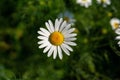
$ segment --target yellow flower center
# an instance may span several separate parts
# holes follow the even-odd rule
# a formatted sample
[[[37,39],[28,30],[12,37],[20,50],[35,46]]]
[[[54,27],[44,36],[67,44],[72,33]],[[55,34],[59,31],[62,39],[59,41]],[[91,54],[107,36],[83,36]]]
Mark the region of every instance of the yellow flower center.
[[[64,20],[68,22],[69,22],[69,18],[68,17],[64,17]]]
[[[114,26],[116,30],[119,26],[119,24],[118,23],[114,23]]]
[[[102,3],[105,3],[107,1],[105,0],[101,0]]]
[[[83,0],[81,1],[86,2],[88,0]]]
[[[49,40],[51,43],[52,44],[56,46],[58,46],[62,44],[64,40],[64,38],[63,34],[62,34],[59,32],[56,31],[54,32],[49,36]]]

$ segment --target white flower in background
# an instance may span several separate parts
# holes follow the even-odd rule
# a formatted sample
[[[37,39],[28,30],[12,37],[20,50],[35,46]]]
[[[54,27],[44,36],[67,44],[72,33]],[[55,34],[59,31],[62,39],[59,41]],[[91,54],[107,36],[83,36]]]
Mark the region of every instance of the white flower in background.
[[[68,55],[70,55],[70,51],[74,51],[73,50],[70,46],[76,46],[76,43],[74,42],[72,42],[76,40],[75,36],[78,34],[74,33],[73,33],[75,29],[76,28],[71,28],[71,24],[67,24],[67,23],[65,20],[64,22],[62,18],[58,19],[60,20],[56,19],[55,21],[55,25],[54,26],[51,20],[47,20],[49,21],[45,23],[45,24],[47,28],[48,29],[43,28],[39,28],[41,29],[37,32],[41,35],[37,36],[39,37],[37,38],[41,40],[37,43],[40,45],[39,48],[44,48],[43,53],[44,53],[48,52],[47,56],[50,57],[53,53],[53,58],[56,59],[57,55],[58,55],[61,60],[63,56],[62,51],[63,51]]]
[[[103,4],[103,7],[107,7],[106,6],[111,4],[111,1],[109,0],[97,0],[98,4]]]
[[[77,0],[77,3],[81,5],[81,6],[85,6],[87,9],[91,4],[92,6],[92,0]]]
[[[117,18],[112,18],[110,21],[110,23],[112,27],[113,30],[117,29],[120,25],[120,20]]]
[[[64,12],[59,14],[58,17],[58,18],[62,18],[67,21],[67,23],[74,25],[74,24],[76,21],[74,18],[74,16],[71,12],[67,11]]]
[[[115,31],[115,32],[118,36],[114,39],[119,40],[120,40],[120,28],[117,28]],[[120,48],[120,41],[118,41],[118,44]]]

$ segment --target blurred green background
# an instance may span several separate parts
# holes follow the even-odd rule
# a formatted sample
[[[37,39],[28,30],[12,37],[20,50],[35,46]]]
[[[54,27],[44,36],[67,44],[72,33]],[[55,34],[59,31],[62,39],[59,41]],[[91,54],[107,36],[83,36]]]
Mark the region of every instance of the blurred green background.
[[[111,0],[111,5],[104,7],[103,6],[96,3],[96,0],[93,0],[91,6],[87,8],[83,7],[76,3],[76,0],[0,0],[0,80],[120,80],[120,48],[117,44],[118,41],[115,40],[116,35],[112,29],[110,23],[110,19],[114,17],[120,18],[120,0]],[[55,21],[55,19],[59,17],[58,15],[65,12],[66,11],[70,11],[76,21],[73,26],[74,27],[76,28],[77,38],[76,42],[77,46],[72,48],[74,49],[73,53],[72,51],[70,56],[68,56],[63,53],[64,55],[62,60],[61,60],[57,57],[56,61],[52,57],[52,56],[48,59],[47,54],[43,54],[43,49],[39,49],[38,46],[40,46],[36,43],[40,40],[37,39],[38,34],[37,31],[38,31],[40,27],[45,27],[45,22],[49,20]]]

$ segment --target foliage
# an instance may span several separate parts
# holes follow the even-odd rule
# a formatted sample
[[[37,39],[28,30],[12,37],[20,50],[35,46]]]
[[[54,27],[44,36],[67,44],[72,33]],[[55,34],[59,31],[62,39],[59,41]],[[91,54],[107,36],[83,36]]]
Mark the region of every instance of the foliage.
[[[111,18],[115,17],[120,18],[119,2],[120,2],[119,0],[111,0],[111,5],[104,7],[101,5],[96,3],[96,1],[94,0],[93,1],[91,6],[87,8],[83,7],[76,3],[76,0],[0,0],[0,80],[120,80],[119,73],[120,75],[120,49],[115,40],[116,35],[112,29],[110,24],[109,22]],[[53,21],[57,18],[60,13],[65,12],[63,11],[68,11],[72,12],[76,21],[74,25],[72,26],[76,28],[77,38],[77,42],[76,40],[77,46],[72,48],[74,49],[73,53],[72,51],[70,56],[68,56],[64,55],[62,60],[56,59],[57,60],[52,59],[52,55],[49,59],[46,54],[43,54],[43,50],[38,48],[39,45],[37,44],[38,40],[37,38],[38,34],[37,31],[38,31],[40,27],[45,27],[45,22],[50,19]]]

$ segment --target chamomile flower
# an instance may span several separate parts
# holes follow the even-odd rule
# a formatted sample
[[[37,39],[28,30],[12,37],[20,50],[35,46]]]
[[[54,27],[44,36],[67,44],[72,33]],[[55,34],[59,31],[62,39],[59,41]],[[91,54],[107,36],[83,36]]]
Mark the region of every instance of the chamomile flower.
[[[91,4],[92,6],[92,0],[76,0],[78,1],[76,2],[82,6],[86,7],[87,9]]]
[[[74,23],[77,21],[74,19],[74,15],[69,11],[65,11],[65,12],[59,14],[58,17],[58,18],[62,18],[67,21],[67,23],[74,25]]]
[[[51,20],[47,20],[49,21],[45,23],[45,24],[47,28],[48,29],[42,28],[40,28],[39,32],[38,30],[38,34],[40,34],[38,37],[38,39],[40,39],[39,43],[38,41],[39,47],[40,48],[44,48],[43,53],[44,53],[48,52],[47,56],[50,57],[53,53],[53,59],[56,59],[57,55],[58,55],[61,60],[63,57],[63,56],[62,52],[67,53],[65,54],[70,55],[70,51],[72,51],[74,50],[70,47],[72,46],[76,46],[76,43],[74,42],[72,42],[76,40],[75,36],[78,34],[74,33],[73,33],[75,29],[76,28],[71,28],[71,24],[69,24],[65,21],[63,21],[63,18],[59,18],[61,19],[57,19],[55,20],[55,24],[54,26]]]
[[[111,1],[109,0],[97,0],[98,5],[99,4],[103,4],[103,7],[107,7],[106,6],[111,4]]]
[[[120,20],[117,18],[112,18],[110,21],[110,23],[112,27],[113,30],[117,29],[120,25]]]

